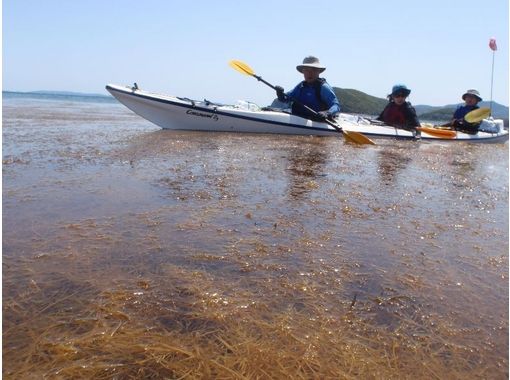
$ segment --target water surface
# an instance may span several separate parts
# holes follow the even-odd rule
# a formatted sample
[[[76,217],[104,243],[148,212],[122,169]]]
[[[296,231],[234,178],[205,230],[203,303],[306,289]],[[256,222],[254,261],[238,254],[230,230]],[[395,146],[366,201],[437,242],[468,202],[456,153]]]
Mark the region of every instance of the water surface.
[[[8,378],[282,378],[508,378],[508,144],[478,145],[379,140],[376,146],[354,146],[338,138],[163,131],[115,103],[57,97],[11,97],[3,101],[3,377]]]

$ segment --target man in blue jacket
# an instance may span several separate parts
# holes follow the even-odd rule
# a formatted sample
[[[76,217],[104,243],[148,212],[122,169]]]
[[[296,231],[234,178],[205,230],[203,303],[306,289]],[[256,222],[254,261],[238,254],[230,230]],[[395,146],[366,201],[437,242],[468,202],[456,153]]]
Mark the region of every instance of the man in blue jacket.
[[[476,134],[480,123],[470,123],[464,120],[465,115],[470,112],[479,108],[478,104],[482,99],[478,91],[474,89],[469,89],[462,96],[463,101],[464,99],[465,104],[458,107],[454,113],[453,118],[450,124],[454,126],[456,129],[466,133],[472,134]]]
[[[324,78],[318,77],[326,68],[320,64],[319,59],[313,56],[309,56],[304,59],[302,64],[295,68],[304,75],[304,80],[295,87],[292,91],[285,93],[281,86],[275,86],[276,92],[279,100],[285,102],[292,101],[292,113],[312,120],[325,121],[327,118],[332,119],[340,113],[340,104],[332,88]],[[308,107],[317,112],[317,115],[311,114],[303,105]]]

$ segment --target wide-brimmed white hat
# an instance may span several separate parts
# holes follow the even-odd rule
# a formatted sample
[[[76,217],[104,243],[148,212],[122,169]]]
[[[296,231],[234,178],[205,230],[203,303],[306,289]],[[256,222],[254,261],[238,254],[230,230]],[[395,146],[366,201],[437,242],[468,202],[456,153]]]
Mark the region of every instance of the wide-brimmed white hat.
[[[318,58],[313,56],[309,56],[304,58],[303,63],[300,65],[296,66],[297,72],[298,70],[301,74],[303,69],[303,68],[307,67],[316,68],[320,70],[320,72],[322,72],[327,68],[320,64],[320,62]]]
[[[473,96],[478,99],[478,101],[482,101],[483,100],[480,95],[478,91],[474,89],[469,89],[462,95],[462,99],[465,100],[465,98],[468,94],[469,95]]]

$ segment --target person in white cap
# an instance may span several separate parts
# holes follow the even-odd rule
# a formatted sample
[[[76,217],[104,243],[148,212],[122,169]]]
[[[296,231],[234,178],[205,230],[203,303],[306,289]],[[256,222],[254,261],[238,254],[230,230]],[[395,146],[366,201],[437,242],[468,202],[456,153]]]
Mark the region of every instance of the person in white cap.
[[[285,93],[283,87],[279,86],[275,86],[278,99],[283,102],[292,102],[292,113],[309,119],[323,121],[327,119],[332,119],[340,113],[340,104],[332,88],[325,79],[318,76],[327,68],[322,66],[318,58],[311,56],[304,58],[303,63],[295,67],[304,77],[304,81],[300,82],[292,91]],[[305,105],[318,113],[313,115],[301,105]]]
[[[464,105],[458,107],[454,113],[453,118],[450,123],[452,125],[457,129],[469,133],[476,134],[478,131],[478,124],[473,124],[469,123],[464,120],[465,115],[470,112],[479,108],[478,104],[482,99],[478,91],[474,89],[469,89],[461,96],[464,101]]]

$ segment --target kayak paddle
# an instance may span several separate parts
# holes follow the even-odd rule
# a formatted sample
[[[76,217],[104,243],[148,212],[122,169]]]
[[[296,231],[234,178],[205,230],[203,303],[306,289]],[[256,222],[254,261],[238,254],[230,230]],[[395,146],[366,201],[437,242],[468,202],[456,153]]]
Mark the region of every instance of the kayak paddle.
[[[415,128],[419,131],[426,133],[430,135],[445,139],[452,139],[456,137],[456,132],[452,130],[439,129],[435,127],[431,124],[423,124]],[[379,120],[369,119],[370,123],[376,125],[381,125],[385,126],[386,124]],[[397,126],[393,126],[391,126],[395,128],[400,128]],[[402,129],[409,130],[401,127],[400,127]]]
[[[464,116],[464,120],[469,123],[475,124],[480,122],[484,119],[490,116],[490,108],[480,108],[472,111],[468,113]],[[456,131],[452,130],[442,129],[425,126],[419,127],[417,129],[423,132],[440,137],[445,138],[456,138]],[[448,125],[440,126],[441,127],[449,126]]]
[[[437,137],[452,139],[456,137],[456,131],[449,129],[444,129],[431,126],[426,124],[422,124],[422,126],[416,128],[421,131]],[[490,116],[490,108],[480,108],[470,112],[465,115],[464,119],[469,123],[477,123],[481,121],[486,117]],[[450,127],[451,129],[451,124],[446,124],[438,127]]]
[[[434,136],[446,139],[451,139],[455,138],[457,134],[456,131],[436,128],[422,125],[422,126],[415,128],[420,131],[428,134]]]
[[[359,132],[349,131],[344,130],[332,121],[326,119],[325,122],[331,126],[336,130],[344,135],[346,139],[355,143],[360,144],[368,144],[375,145],[375,143],[369,138]],[[245,63],[238,60],[231,60],[229,63],[230,66],[243,74],[251,76],[255,78],[268,86],[274,90],[276,90],[274,86],[266,81],[255,73],[250,66]],[[312,115],[317,116],[318,113],[313,110],[305,105],[299,102],[292,98],[291,100],[307,109]]]
[[[468,122],[469,123],[477,123],[490,116],[491,112],[490,108],[484,107],[472,111],[468,113],[464,116],[464,120]]]

